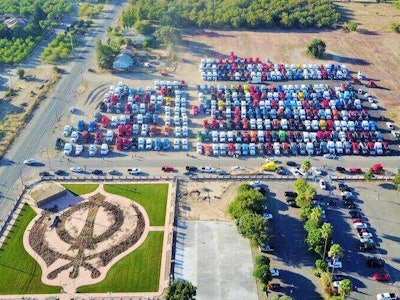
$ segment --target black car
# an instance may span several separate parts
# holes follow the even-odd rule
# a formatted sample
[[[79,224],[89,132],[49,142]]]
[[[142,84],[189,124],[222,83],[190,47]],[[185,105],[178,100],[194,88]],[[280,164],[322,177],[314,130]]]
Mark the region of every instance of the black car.
[[[293,167],[297,167],[297,163],[293,161],[288,161],[285,163],[289,166]]]
[[[95,175],[104,175],[104,172],[102,170],[98,169],[94,169],[91,173]]]
[[[283,194],[287,197],[291,197],[296,198],[298,194],[296,192],[288,191],[287,191]]]
[[[65,142],[63,139],[59,138],[56,139],[55,148],[56,150],[60,150],[63,149]]]
[[[341,281],[347,278],[347,277],[341,274],[335,274],[332,276],[332,280],[333,282],[337,281]]]
[[[371,244],[360,244],[359,247],[359,251],[364,252],[368,252],[370,253],[375,251],[376,250],[376,246],[377,245],[369,243]]]
[[[295,201],[291,200],[293,201],[287,201],[288,206],[296,208],[298,208],[298,207]]]
[[[194,172],[198,170],[198,168],[194,166],[186,166],[186,168],[185,169],[190,172]]]
[[[345,206],[349,209],[357,209],[358,208],[357,204],[353,203],[350,203]]]
[[[338,185],[339,189],[345,188],[349,188],[349,187],[346,183],[340,182]]]
[[[116,170],[113,170],[109,171],[109,174],[115,176],[121,176],[122,174],[122,173]]]
[[[361,212],[357,211],[358,212],[349,212],[349,213],[352,219],[353,218],[361,218],[362,216]]]
[[[341,173],[346,173],[346,169],[342,167],[336,167],[336,171],[337,171]]]
[[[53,175],[46,171],[42,171],[44,172],[40,172],[39,175],[39,176],[44,177],[52,176]]]
[[[371,268],[380,268],[384,267],[385,263],[384,260],[376,257],[368,257],[366,261],[367,262],[367,266]]]
[[[54,171],[55,175],[62,176],[66,176],[69,174],[65,171],[60,169],[58,169]]]

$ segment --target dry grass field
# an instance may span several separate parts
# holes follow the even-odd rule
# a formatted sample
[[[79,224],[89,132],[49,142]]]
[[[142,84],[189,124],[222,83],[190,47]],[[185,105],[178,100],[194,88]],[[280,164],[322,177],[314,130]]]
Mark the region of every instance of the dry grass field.
[[[242,57],[258,57],[263,60],[269,58],[272,62],[287,63],[315,63],[319,64],[332,63],[346,64],[352,72],[362,71],[369,78],[374,80],[384,89],[377,89],[372,92],[384,106],[388,110],[387,115],[392,118],[397,117],[396,122],[400,121],[397,113],[399,109],[396,102],[399,92],[398,76],[400,65],[400,35],[390,31],[390,24],[399,20],[400,12],[391,4],[340,2],[335,2],[347,20],[352,20],[358,24],[358,31],[346,33],[343,29],[331,30],[279,30],[257,31],[222,31],[198,30],[184,36],[184,42],[180,55],[181,62],[175,74],[176,78],[185,78],[189,84],[195,84],[200,82],[200,75],[197,68],[200,58],[207,57],[222,57],[228,55],[232,51]],[[322,60],[313,60],[305,54],[306,48],[313,38],[321,38],[327,43],[326,59]]]

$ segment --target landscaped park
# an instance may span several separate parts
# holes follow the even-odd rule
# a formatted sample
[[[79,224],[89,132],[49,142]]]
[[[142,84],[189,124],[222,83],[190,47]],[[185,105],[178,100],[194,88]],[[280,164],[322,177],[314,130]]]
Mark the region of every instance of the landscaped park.
[[[150,292],[157,293],[165,288],[165,267],[169,220],[167,210],[169,199],[169,183],[149,184],[74,184],[62,185],[68,191],[58,198],[37,206],[31,198],[23,207],[0,250],[0,294],[55,294],[64,292],[69,294],[76,293],[127,293]]]

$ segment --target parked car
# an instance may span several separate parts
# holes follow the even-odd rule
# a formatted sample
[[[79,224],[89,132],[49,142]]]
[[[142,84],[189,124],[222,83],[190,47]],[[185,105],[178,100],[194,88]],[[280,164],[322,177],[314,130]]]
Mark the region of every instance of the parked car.
[[[265,253],[270,253],[275,251],[275,248],[272,246],[268,244],[267,244],[263,246],[260,246],[259,248],[260,252]]]
[[[194,172],[198,170],[198,168],[194,166],[186,166],[185,169],[190,172]]]
[[[78,145],[80,144],[76,145],[75,150],[75,155],[78,156],[83,152],[83,145]]]
[[[97,176],[104,175],[105,175],[103,171],[100,169],[94,169],[91,173],[94,175],[99,175]]]
[[[54,171],[55,175],[62,176],[68,176],[68,173],[66,171],[59,169],[58,169]]]
[[[64,155],[65,155],[69,156],[72,152],[73,148],[72,149],[72,144],[70,143],[65,143],[64,148]]]
[[[328,189],[327,188],[327,183],[322,179],[320,179],[319,182],[320,188],[324,190]]]
[[[39,173],[39,176],[44,177],[48,177],[53,175],[51,174],[50,173],[46,171],[43,171]]]
[[[122,173],[116,170],[110,170],[109,173],[109,175],[116,176],[121,176],[122,174]]]
[[[361,168],[351,167],[353,168],[349,168],[349,172],[353,174],[358,174],[362,173],[362,169]]]
[[[164,166],[161,168],[163,172],[174,172],[175,170],[175,168],[171,166]]]
[[[34,165],[38,164],[38,162],[35,158],[32,158],[25,160],[22,162],[26,165]]]
[[[279,277],[279,275],[280,273],[278,269],[273,268],[271,269],[270,270],[271,276],[274,277]]]
[[[70,171],[78,173],[80,173],[84,170],[82,168],[78,166],[73,166],[75,167],[71,167],[70,170]]]
[[[373,268],[381,268],[385,266],[385,261],[383,259],[372,256],[373,257],[366,257],[366,262],[368,267]]]
[[[373,279],[377,281],[381,281],[385,282],[390,281],[390,277],[387,273],[379,274],[381,273],[376,273],[373,275]]]
[[[208,166],[204,166],[206,167],[201,167],[199,168],[200,172],[207,173],[214,173],[216,172],[215,168]]]
[[[130,175],[137,175],[142,173],[141,169],[137,168],[130,168],[127,170]]]

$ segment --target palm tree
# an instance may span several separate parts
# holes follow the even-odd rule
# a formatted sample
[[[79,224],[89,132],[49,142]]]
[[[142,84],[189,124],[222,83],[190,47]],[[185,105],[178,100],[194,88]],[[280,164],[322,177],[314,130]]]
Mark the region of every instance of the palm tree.
[[[328,255],[331,259],[332,257],[333,264],[332,271],[331,275],[333,275],[335,266],[336,259],[343,257],[343,251],[342,247],[338,244],[333,244],[330,249],[328,253]]]
[[[324,223],[321,228],[321,235],[325,240],[324,246],[324,250],[322,259],[324,260],[326,255],[327,245],[328,239],[332,236],[333,228],[332,224],[328,223]]]

